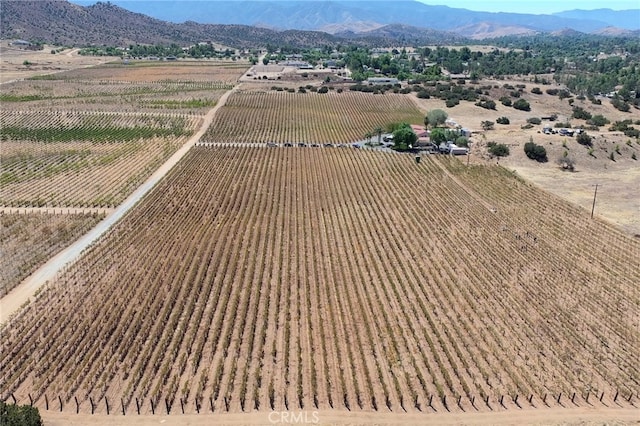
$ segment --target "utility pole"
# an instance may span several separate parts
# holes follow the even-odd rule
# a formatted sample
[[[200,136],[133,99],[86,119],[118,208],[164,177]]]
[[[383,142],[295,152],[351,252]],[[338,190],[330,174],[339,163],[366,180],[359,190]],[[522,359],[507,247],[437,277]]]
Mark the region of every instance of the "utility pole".
[[[598,184],[596,184],[595,187],[593,202],[592,206],[591,217],[593,219],[595,207],[596,201],[597,192],[598,188]]]

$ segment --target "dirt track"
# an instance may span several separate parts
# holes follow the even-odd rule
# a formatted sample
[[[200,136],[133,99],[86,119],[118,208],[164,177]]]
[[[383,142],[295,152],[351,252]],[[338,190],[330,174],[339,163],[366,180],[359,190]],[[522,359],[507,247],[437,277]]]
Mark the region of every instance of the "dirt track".
[[[386,425],[422,425],[426,424],[443,425],[547,425],[555,424],[570,425],[631,425],[640,423],[640,411],[631,409],[605,408],[592,409],[588,408],[547,409],[497,412],[493,413],[450,413],[410,414],[353,413],[337,411],[315,411],[286,413],[268,412],[239,414],[195,415],[128,415],[124,417],[120,415],[78,415],[48,411],[41,412],[46,425],[54,426],[71,425],[90,425],[103,426],[124,424],[138,426],[159,424],[185,426],[202,426],[214,424],[223,425],[267,425],[290,424],[347,425],[369,424]],[[295,423],[290,420],[292,414],[297,415]]]
[[[57,255],[52,258],[12,291],[0,300],[0,324],[4,322],[35,294],[38,289],[48,281],[52,280],[63,267],[78,258],[82,252],[99,238],[114,224],[121,218],[170,171],[199,139],[205,133],[218,109],[222,107],[231,93],[238,88],[236,87],[223,95],[215,106],[205,115],[200,129],[144,183],[92,230]]]

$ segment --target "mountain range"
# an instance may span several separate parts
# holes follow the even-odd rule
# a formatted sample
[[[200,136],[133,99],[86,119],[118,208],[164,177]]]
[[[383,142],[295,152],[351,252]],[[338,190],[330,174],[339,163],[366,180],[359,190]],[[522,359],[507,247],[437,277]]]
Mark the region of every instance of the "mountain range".
[[[390,24],[401,24],[456,33],[458,28],[465,28],[477,24],[487,24],[527,29],[521,32],[550,32],[567,28],[586,33],[591,33],[610,27],[631,30],[640,30],[640,9],[617,11],[608,9],[567,11],[549,15],[479,12],[464,9],[430,5],[414,0],[377,1],[329,0],[287,0],[265,1],[248,0],[238,1],[229,0],[217,1],[186,0],[178,1],[147,0],[112,0],[113,3],[125,9],[175,23],[190,21],[209,24],[236,24],[265,27],[282,30],[292,29],[321,31],[333,33],[348,31],[359,32],[358,28],[364,27],[370,29]],[[73,0],[80,4],[91,4],[96,0]]]
[[[346,43],[385,46],[413,44],[417,45],[454,43],[469,39],[495,38],[500,36],[574,32],[640,36],[640,10],[622,11],[603,10],[593,11],[568,11],[553,15],[537,15],[479,12],[440,6],[430,6],[417,1],[224,1],[130,1],[96,2],[85,0],[3,0],[0,4],[0,36],[4,39],[16,38],[68,45],[124,45],[140,43],[176,43],[186,45],[199,41],[213,41],[230,47],[245,48],[272,44],[310,47]]]

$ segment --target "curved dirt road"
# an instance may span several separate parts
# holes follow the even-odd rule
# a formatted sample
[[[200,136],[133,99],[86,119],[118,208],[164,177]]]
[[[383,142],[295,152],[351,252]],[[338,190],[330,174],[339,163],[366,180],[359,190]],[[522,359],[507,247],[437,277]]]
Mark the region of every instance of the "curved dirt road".
[[[0,299],[0,324],[4,323],[26,302],[33,296],[38,289],[48,281],[52,280],[63,267],[77,259],[84,250],[97,240],[114,224],[121,218],[175,166],[189,150],[205,133],[217,111],[225,104],[229,96],[241,86],[239,84],[224,94],[215,106],[204,117],[203,123],[198,131],[119,206],[94,228],[68,247],[60,252],[37,270],[9,293]]]

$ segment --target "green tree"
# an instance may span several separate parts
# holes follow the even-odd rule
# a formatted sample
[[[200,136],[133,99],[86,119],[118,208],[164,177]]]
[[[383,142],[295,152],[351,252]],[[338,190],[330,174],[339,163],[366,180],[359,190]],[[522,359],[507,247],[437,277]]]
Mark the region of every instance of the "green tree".
[[[405,124],[393,132],[394,148],[396,150],[402,151],[407,150],[413,147],[417,141],[418,137],[409,125]]]
[[[449,115],[444,111],[440,109],[433,109],[435,110],[430,110],[427,114],[425,118],[425,126],[434,128],[443,125],[446,121]]]
[[[37,408],[26,405],[20,406],[13,404],[7,404],[0,400],[0,425],[7,426],[40,426],[44,424]]]

